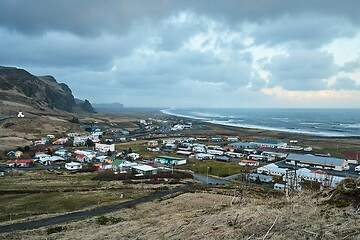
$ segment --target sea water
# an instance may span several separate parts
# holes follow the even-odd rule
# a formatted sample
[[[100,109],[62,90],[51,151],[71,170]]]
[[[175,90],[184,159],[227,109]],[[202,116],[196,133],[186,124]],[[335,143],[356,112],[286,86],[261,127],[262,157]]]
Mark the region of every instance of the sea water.
[[[259,129],[308,134],[319,136],[336,137],[349,137],[360,136],[360,109],[230,109],[226,108],[222,109],[216,109],[194,108],[190,109],[180,108],[164,109],[162,112],[166,114],[200,120],[211,123],[237,127]]]

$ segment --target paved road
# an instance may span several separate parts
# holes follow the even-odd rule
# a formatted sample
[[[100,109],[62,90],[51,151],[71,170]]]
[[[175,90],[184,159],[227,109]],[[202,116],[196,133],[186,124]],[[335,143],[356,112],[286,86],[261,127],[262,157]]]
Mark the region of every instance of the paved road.
[[[215,185],[219,185],[230,184],[231,182],[226,180],[220,179],[209,177],[208,177],[205,175],[199,174],[195,174],[194,172],[193,176],[195,179],[200,181],[204,183],[205,184]]]
[[[56,224],[63,223],[69,221],[78,220],[105,214],[125,208],[131,207],[141,203],[149,202],[154,200],[171,194],[180,192],[184,192],[202,187],[204,185],[188,185],[169,190],[156,192],[147,196],[132,200],[120,203],[115,205],[99,207],[94,209],[83,211],[75,212],[49,218],[20,223],[10,224],[11,225],[0,226],[0,233],[4,233],[9,232],[20,230],[26,230]]]

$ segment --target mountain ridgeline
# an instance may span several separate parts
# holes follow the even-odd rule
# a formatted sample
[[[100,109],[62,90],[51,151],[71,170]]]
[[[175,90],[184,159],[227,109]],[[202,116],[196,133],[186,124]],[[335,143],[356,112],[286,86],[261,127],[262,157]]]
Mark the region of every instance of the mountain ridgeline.
[[[70,88],[65,83],[58,83],[54,77],[50,76],[35,76],[24,70],[12,67],[4,67],[0,66],[0,103],[2,107],[13,107],[15,111],[19,111],[19,109],[31,109],[43,111],[47,111],[52,110],[56,111],[77,112],[95,112],[88,100],[82,101],[75,101],[75,99]]]

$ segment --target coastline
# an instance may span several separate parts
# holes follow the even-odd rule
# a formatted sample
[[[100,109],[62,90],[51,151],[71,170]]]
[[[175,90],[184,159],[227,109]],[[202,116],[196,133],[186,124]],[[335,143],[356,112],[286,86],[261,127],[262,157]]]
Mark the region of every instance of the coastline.
[[[316,132],[312,131],[308,131],[303,129],[294,129],[278,127],[273,127],[257,125],[246,123],[234,123],[229,120],[225,121],[214,120],[210,120],[207,118],[201,117],[197,117],[186,115],[179,114],[171,112],[169,112],[175,108],[169,109],[163,109],[159,111],[166,115],[192,120],[198,120],[203,122],[208,123],[225,126],[235,127],[243,129],[249,129],[269,131],[282,132],[289,134],[297,134],[310,136],[314,137],[335,138],[355,138],[360,139],[360,135],[351,135],[343,133],[339,133],[327,131],[320,131]],[[230,116],[230,118],[234,116]]]

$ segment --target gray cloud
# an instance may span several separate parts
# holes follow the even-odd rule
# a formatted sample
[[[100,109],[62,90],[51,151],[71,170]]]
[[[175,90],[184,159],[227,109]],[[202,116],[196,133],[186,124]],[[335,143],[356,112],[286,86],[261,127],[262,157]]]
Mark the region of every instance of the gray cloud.
[[[253,35],[257,43],[260,44],[264,43],[271,46],[284,43],[294,45],[298,47],[307,47],[314,48],[322,46],[324,44],[329,43],[336,38],[354,36],[357,32],[357,28],[352,25],[351,23],[344,19],[338,17],[309,14],[305,13],[295,17],[287,15],[279,18],[273,21],[267,21],[256,29]]]
[[[338,72],[349,73],[358,73],[360,64],[358,60],[347,63],[341,68],[334,64],[333,56],[320,50],[325,45],[339,38],[352,37],[359,33],[360,26],[359,3],[352,0],[351,4],[333,0],[319,1],[308,0],[298,1],[269,0],[265,1],[241,0],[237,1],[223,0],[178,1],[174,0],[139,1],[121,0],[97,1],[93,0],[65,0],[61,1],[49,0],[1,0],[0,5],[0,45],[5,47],[0,48],[0,65],[12,65],[27,69],[38,75],[52,74],[61,82],[68,83],[77,96],[100,102],[110,102],[119,101],[128,106],[141,106],[155,102],[176,106],[182,104],[194,106],[228,106],[230,99],[233,107],[240,106],[236,103],[241,100],[247,106],[255,104],[254,98],[258,99],[258,104],[282,102],[263,94],[260,90],[266,85],[269,87],[280,86],[288,90],[319,90],[328,88],[327,79],[336,77]],[[260,61],[256,53],[252,52],[252,47],[267,48],[276,52],[280,49],[286,55],[279,55]],[[348,89],[353,85],[353,80],[338,79],[332,87],[336,89]],[[264,81],[256,63],[270,74],[269,82]],[[245,97],[252,98],[252,103],[249,105]]]
[[[333,89],[338,90],[360,90],[360,84],[358,84],[355,80],[348,78],[337,78],[335,82],[332,87]]]
[[[289,52],[289,56],[278,55],[272,58],[270,63],[265,64],[263,67],[271,73],[270,80],[270,86],[280,86],[288,90],[318,90],[327,89],[327,83],[324,81],[338,71],[338,66],[334,64],[332,55],[321,51],[311,51],[303,49],[304,50],[294,50]]]
[[[355,60],[347,63],[342,66],[341,70],[345,72],[349,72],[352,73],[360,70],[360,57]]]

